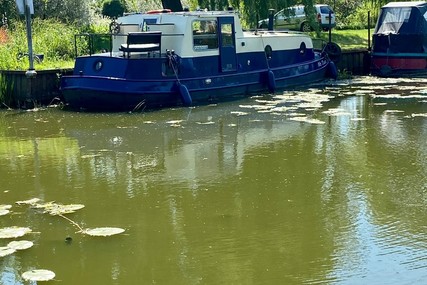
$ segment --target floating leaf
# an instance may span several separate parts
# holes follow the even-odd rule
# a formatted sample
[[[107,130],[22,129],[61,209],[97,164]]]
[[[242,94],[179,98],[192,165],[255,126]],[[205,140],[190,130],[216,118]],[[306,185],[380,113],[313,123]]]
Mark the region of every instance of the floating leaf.
[[[0,205],[0,210],[8,210],[12,208],[12,205],[6,205],[2,204],[4,205]]]
[[[326,122],[315,119],[310,119],[307,117],[294,117],[290,118],[290,120],[295,121],[301,122],[305,122],[313,124],[326,124],[324,123]]]
[[[84,234],[86,234],[92,236],[110,236],[118,234],[123,233],[125,230],[121,228],[107,227],[101,227],[99,228],[95,228],[89,229],[91,228],[85,229],[81,232]]]
[[[8,247],[0,247],[0,257],[3,257],[14,253],[15,251],[15,249]]]
[[[31,232],[32,231],[30,228],[24,227],[19,227],[13,226],[15,227],[11,227],[1,228],[0,231],[0,238],[6,239],[7,238],[16,238],[24,236],[26,234]]]
[[[32,247],[34,244],[33,242],[25,240],[20,240],[22,241],[13,241],[8,244],[7,247],[11,248],[15,250],[24,250]]]
[[[230,113],[237,116],[244,116],[249,114],[246,112],[235,111],[231,111]]]
[[[183,122],[183,120],[170,120],[172,121],[168,121],[165,123],[174,125],[177,124],[181,124],[179,123]]]
[[[10,211],[6,209],[0,209],[0,216],[6,215],[9,214]]]
[[[66,214],[73,213],[78,210],[84,208],[85,206],[81,204],[74,204],[66,205],[56,204],[52,203],[51,205],[45,207],[45,213],[48,213],[52,215],[62,215]]]
[[[21,201],[17,201],[16,204],[21,205],[33,205],[40,201],[42,199],[36,198],[32,198],[32,199]]]
[[[55,277],[55,273],[49,270],[41,269],[35,269],[37,270],[32,270],[25,272],[21,275],[24,280],[29,281],[47,281],[51,280]]]
[[[413,117],[427,117],[427,114],[425,113],[414,113],[410,115]]]
[[[50,201],[52,202],[42,203],[44,204],[36,203],[32,204],[32,207],[36,209],[44,209],[50,207],[51,207],[56,204],[55,203],[54,201]]]

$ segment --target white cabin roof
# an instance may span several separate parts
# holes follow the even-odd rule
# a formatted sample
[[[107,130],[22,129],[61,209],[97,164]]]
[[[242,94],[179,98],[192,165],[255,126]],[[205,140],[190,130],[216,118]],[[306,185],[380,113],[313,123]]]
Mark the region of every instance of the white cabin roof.
[[[301,33],[295,33],[268,31],[243,31],[238,14],[233,11],[207,11],[193,11],[189,12],[178,12],[151,14],[133,14],[124,16],[117,19],[117,23],[124,27],[121,31],[122,35],[115,36],[113,43],[113,51],[116,47],[125,42],[127,32],[146,31],[162,31],[162,39],[161,48],[163,53],[166,49],[173,50],[182,57],[194,57],[215,55],[219,55],[219,49],[196,49],[193,45],[193,22],[199,20],[211,21],[223,17],[233,17],[234,23],[236,53],[263,51],[266,45],[270,45],[275,50],[284,50],[294,48],[304,42],[307,48],[312,48],[313,46],[311,39],[308,35]],[[282,40],[285,36],[286,40]]]

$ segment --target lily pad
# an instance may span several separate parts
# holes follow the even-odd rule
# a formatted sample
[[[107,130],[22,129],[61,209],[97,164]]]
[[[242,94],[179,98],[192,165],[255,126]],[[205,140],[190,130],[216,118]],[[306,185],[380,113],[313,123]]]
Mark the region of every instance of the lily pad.
[[[14,253],[15,251],[16,250],[12,248],[5,246],[7,247],[0,247],[0,257],[3,257]]]
[[[86,234],[92,236],[110,236],[123,233],[125,230],[121,228],[109,227],[102,227],[98,228],[91,228],[85,229],[81,232],[84,234]]]
[[[21,201],[14,202],[17,204],[20,205],[31,205],[35,204],[41,200],[42,199],[36,198],[32,198],[32,199]]]
[[[12,238],[16,238],[24,236],[26,234],[31,232],[32,231],[30,228],[26,227],[18,227],[14,226],[12,227],[0,228],[0,239],[3,238],[3,239]]]
[[[32,247],[34,244],[33,242],[25,240],[20,240],[22,241],[13,241],[8,244],[7,247],[11,248],[15,250],[24,250]]]
[[[50,201],[52,202],[47,202],[42,204],[38,203],[31,204],[32,208],[39,209],[44,209],[50,207],[51,207],[56,204],[55,203],[54,201]]]
[[[0,210],[8,210],[12,208],[12,205],[6,205],[2,204],[1,206],[0,204]]]
[[[51,280],[55,277],[55,273],[49,270],[43,269],[36,269],[34,270],[26,271],[21,275],[24,280],[29,281],[47,281]]]
[[[9,214],[10,211],[6,209],[0,209],[0,216],[3,216]]]
[[[69,205],[55,204],[54,203],[46,207],[45,208],[45,213],[48,213],[52,215],[61,215],[73,213],[78,210],[84,208],[85,206],[81,204],[71,204]]]

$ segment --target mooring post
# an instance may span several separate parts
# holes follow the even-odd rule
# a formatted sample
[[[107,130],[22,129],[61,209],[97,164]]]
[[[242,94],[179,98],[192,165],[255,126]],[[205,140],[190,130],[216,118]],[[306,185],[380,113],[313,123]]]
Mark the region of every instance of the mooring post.
[[[16,2],[19,14],[24,15],[26,23],[26,31],[28,47],[29,68],[26,72],[25,75],[27,79],[27,87],[26,98],[27,98],[25,103],[34,101],[32,97],[32,91],[33,79],[36,77],[37,73],[34,68],[34,58],[32,42],[31,19],[31,15],[34,14],[33,0],[16,0]]]
[[[25,10],[26,28],[27,36],[28,48],[29,64],[29,68],[26,73],[27,78],[32,78],[36,76],[36,72],[34,68],[34,58],[32,42],[31,20],[31,14],[33,10],[33,4],[32,0],[24,0]]]
[[[328,32],[328,39],[329,43],[331,42],[332,34],[331,35],[332,31],[332,23],[331,21],[332,13],[333,12],[329,11],[329,18],[328,23],[329,27]]]
[[[371,27],[370,16],[370,10],[368,10],[368,51],[371,51],[371,38],[370,31]]]
[[[269,9],[268,12],[269,12],[268,23],[268,31],[273,31],[274,29],[274,14],[275,10],[273,9]]]

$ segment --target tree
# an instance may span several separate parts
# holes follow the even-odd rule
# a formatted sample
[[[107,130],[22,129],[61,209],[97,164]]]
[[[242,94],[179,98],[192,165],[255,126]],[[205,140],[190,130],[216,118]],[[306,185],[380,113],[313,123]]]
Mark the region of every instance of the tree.
[[[119,0],[108,0],[103,3],[102,11],[102,15],[109,17],[114,19],[120,17],[118,16],[122,16],[126,9],[125,5],[126,4]]]
[[[180,0],[162,0],[162,4],[164,9],[170,9],[175,12],[183,11],[183,8]]]
[[[18,18],[18,14],[15,2],[15,0],[0,0],[0,27],[2,26],[6,26],[11,23],[9,22],[13,19],[14,19]]]
[[[63,22],[68,23],[87,24],[90,20],[90,12],[89,1],[83,0],[34,0],[33,3],[34,3],[35,17],[39,17],[43,19],[51,18],[55,18],[60,20]]]

